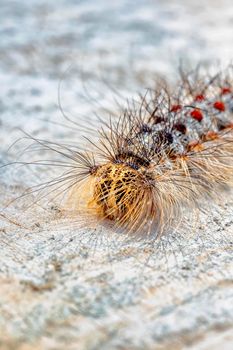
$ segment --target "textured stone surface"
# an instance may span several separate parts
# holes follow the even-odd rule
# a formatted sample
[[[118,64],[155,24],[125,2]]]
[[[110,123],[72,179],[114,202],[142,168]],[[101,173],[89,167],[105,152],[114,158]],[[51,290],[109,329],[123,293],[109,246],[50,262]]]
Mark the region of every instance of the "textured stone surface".
[[[204,203],[204,211],[187,226],[171,234],[160,243],[128,241],[85,215],[72,219],[64,217],[55,203],[46,203],[46,198],[37,203],[32,195],[13,202],[6,208],[10,201],[20,195],[28,186],[49,178],[52,170],[55,176],[60,169],[15,165],[1,170],[0,196],[0,350],[59,349],[79,350],[110,349],[232,349],[233,303],[233,266],[232,259],[233,199],[230,193],[224,194],[217,204]],[[97,114],[105,118],[114,104],[114,98],[125,97],[151,83],[154,73],[165,73],[172,78],[180,58],[194,63],[200,60],[211,62],[219,60],[224,64],[233,57],[232,40],[233,7],[230,1],[204,1],[203,6],[193,1],[119,1],[114,5],[107,1],[7,1],[0,2],[0,72],[1,84],[0,107],[0,164],[21,159],[25,161],[50,158],[54,156],[28,147],[31,142],[24,138],[8,149],[13,142],[25,136],[20,128],[39,138],[78,144],[82,148],[85,142],[80,135],[90,133],[86,126],[97,128]],[[67,115],[79,124],[75,127],[62,116],[57,97],[60,85],[61,106]]]

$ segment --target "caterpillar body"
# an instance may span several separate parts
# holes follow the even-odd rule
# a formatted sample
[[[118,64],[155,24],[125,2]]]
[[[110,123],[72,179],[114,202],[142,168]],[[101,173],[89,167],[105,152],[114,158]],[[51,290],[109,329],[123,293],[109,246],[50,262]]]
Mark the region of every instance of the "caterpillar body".
[[[225,72],[211,76],[206,74],[203,76],[196,70],[189,74],[184,74],[181,70],[181,76],[174,88],[164,81],[157,85],[155,89],[149,89],[142,95],[128,103],[117,120],[113,116],[99,131],[99,140],[96,144],[90,139],[90,145],[94,147],[92,151],[84,152],[76,150],[63,149],[62,155],[71,161],[71,168],[60,178],[54,180],[49,185],[56,185],[63,182],[68,185],[69,191],[66,207],[77,213],[80,206],[81,198],[85,200],[85,205],[103,219],[110,219],[119,227],[124,227],[129,232],[151,232],[156,225],[157,236],[162,235],[167,227],[182,221],[183,211],[187,208],[199,208],[201,201],[206,198],[215,199],[220,193],[222,188],[230,187],[233,183],[233,95],[232,68],[231,65]],[[36,141],[55,152],[61,153],[60,149],[52,143]]]

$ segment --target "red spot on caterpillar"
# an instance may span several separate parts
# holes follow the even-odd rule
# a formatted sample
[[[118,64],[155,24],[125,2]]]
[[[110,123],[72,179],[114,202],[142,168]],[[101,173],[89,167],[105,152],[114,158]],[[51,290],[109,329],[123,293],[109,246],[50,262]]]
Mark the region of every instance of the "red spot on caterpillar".
[[[221,90],[221,95],[230,94],[231,93],[231,89],[228,87],[223,87]]]
[[[170,112],[175,112],[175,113],[181,110],[182,108],[183,107],[179,104],[171,106]]]
[[[203,118],[203,113],[198,109],[193,109],[195,110],[191,111],[190,116],[191,114],[191,117],[199,122],[201,122]]]
[[[199,96],[198,94],[195,98],[195,101],[198,102],[203,102],[201,101],[205,100],[205,96],[201,94]]]
[[[225,104],[221,101],[216,101],[213,106],[214,108],[222,112],[225,111]]]

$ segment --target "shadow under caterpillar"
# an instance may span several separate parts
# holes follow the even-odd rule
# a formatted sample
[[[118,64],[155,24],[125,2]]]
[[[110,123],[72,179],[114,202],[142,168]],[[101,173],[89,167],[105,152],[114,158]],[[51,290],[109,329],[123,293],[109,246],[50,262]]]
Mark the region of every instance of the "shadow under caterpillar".
[[[62,156],[64,161],[54,161],[52,165],[67,169],[62,175],[50,181],[30,189],[28,194],[51,187],[60,193],[68,192],[64,207],[75,215],[83,204],[102,219],[110,219],[117,227],[121,227],[130,232],[145,232],[149,235],[155,230],[158,238],[173,224],[177,225],[182,221],[184,209],[192,210],[199,207],[204,198],[216,199],[220,195],[222,188],[231,187],[233,183],[233,84],[232,76],[233,67],[229,66],[224,72],[211,76],[206,73],[202,75],[197,68],[189,73],[180,72],[180,78],[175,87],[163,80],[153,89],[148,89],[144,95],[139,95],[137,99],[133,99],[123,108],[119,118],[113,117],[98,130],[99,139],[98,143],[89,139],[90,149],[84,152],[74,147],[32,138],[39,145]]]

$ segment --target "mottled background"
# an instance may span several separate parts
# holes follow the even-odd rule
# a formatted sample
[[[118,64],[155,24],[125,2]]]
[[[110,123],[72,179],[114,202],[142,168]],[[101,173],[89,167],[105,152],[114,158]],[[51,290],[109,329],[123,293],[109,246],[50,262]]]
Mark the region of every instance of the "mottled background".
[[[38,202],[31,196],[5,207],[11,199],[19,196],[29,184],[33,185],[52,172],[55,176],[58,169],[10,166],[1,170],[0,191],[0,248],[0,349],[69,349],[82,350],[107,349],[232,349],[233,303],[233,271],[232,256],[233,200],[230,192],[218,204],[205,203],[203,212],[196,219],[196,223],[180,232],[174,232],[161,243],[155,244],[122,241],[109,228],[89,222],[88,218],[79,216],[73,221],[63,217],[56,206]],[[47,159],[45,153],[25,151],[29,141],[22,138],[9,149],[12,144],[24,135],[20,129],[40,138],[77,144],[82,148],[86,142],[80,136],[88,133],[86,126],[97,127],[97,114],[104,119],[111,112],[117,114],[116,97],[119,101],[153,84],[156,74],[162,74],[174,81],[180,61],[192,67],[200,61],[212,66],[224,66],[233,59],[233,6],[231,0],[177,1],[168,0],[128,1],[124,0],[112,1],[38,0],[22,1],[0,0],[0,164],[22,159],[31,161],[38,157]],[[79,124],[76,128],[65,119],[61,112],[61,105],[67,116]]]

